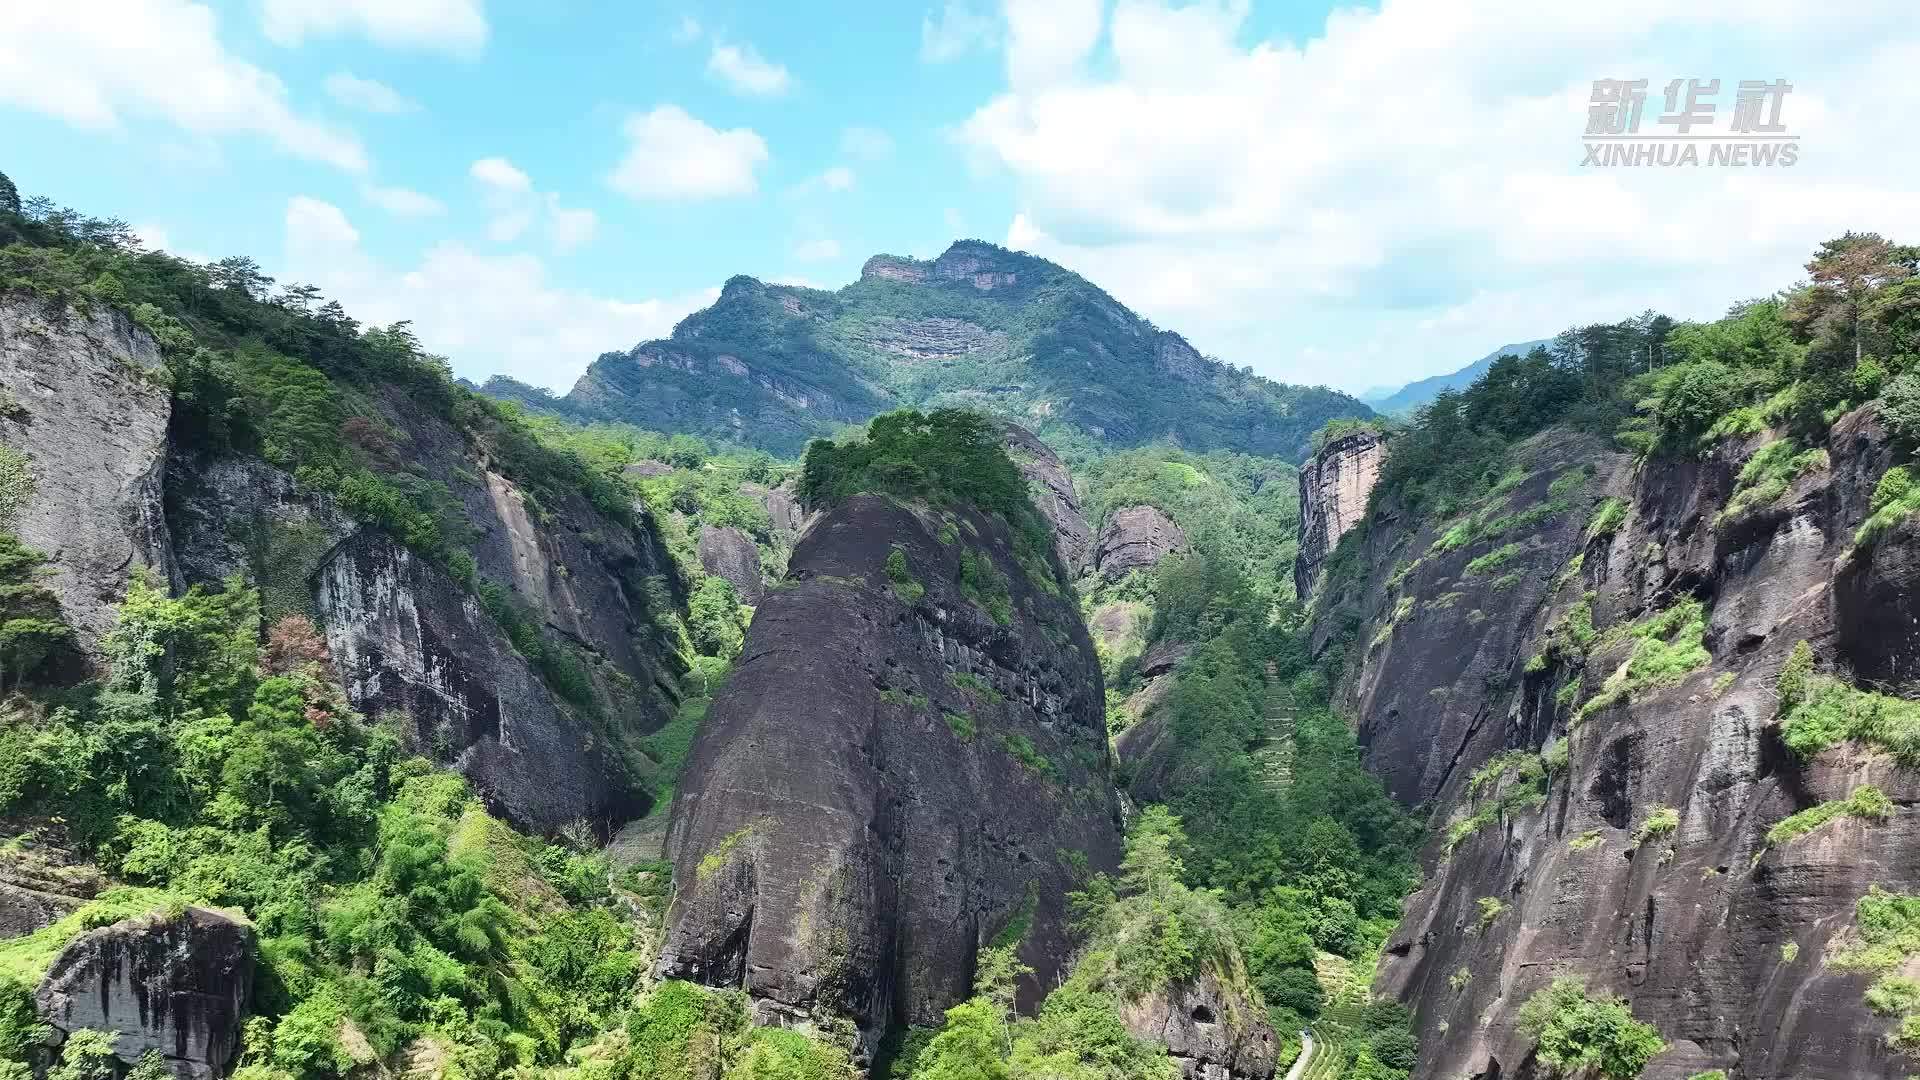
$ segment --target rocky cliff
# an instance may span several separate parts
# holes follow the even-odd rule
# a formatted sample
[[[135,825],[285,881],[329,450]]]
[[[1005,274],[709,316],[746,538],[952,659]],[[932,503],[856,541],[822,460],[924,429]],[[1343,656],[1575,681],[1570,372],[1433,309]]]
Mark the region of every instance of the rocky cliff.
[[[1386,451],[1384,438],[1377,430],[1360,429],[1330,440],[1302,466],[1299,473],[1300,543],[1294,569],[1296,595],[1304,601],[1311,595],[1323,562],[1347,532],[1363,518]]]
[[[144,566],[177,588],[241,577],[260,587],[267,619],[304,613],[324,630],[356,708],[373,716],[397,709],[410,718],[416,747],[461,768],[496,809],[529,828],[551,829],[582,819],[600,830],[645,810],[646,762],[630,744],[671,716],[683,663],[662,626],[684,601],[670,555],[644,511],[632,526],[615,520],[577,493],[548,491],[545,502],[534,500],[499,448],[416,403],[396,384],[364,388],[349,437],[361,439],[370,460],[421,488],[430,477],[445,491],[439,513],[456,520],[475,572],[464,582],[445,566],[414,554],[386,531],[356,519],[334,499],[257,457],[196,445],[177,432],[160,351],[145,329],[101,306],[89,314],[16,295],[0,297],[0,383],[8,403],[0,418],[0,487],[10,493],[13,529],[50,558],[49,582],[85,650],[94,653],[131,574]]]
[[[1109,782],[1100,668],[1063,573],[1036,581],[1014,556],[1014,539],[1000,518],[965,510],[938,512],[863,494],[818,516],[794,549],[788,576],[758,607],[737,667],[709,711],[678,791],[669,840],[677,888],[660,973],[745,990],[762,1018],[830,1029],[851,1020],[863,1054],[894,1023],[931,1024],[969,992],[979,949],[997,938],[1020,942],[1020,957],[1034,969],[1023,997],[1052,984],[1068,953],[1063,898],[1085,871],[1113,868],[1119,849],[1119,808]],[[983,578],[1004,583],[1004,596],[975,586]]]
[[[171,406],[166,372],[153,338],[125,315],[101,306],[85,312],[29,296],[0,294],[0,499],[0,524],[49,557],[48,584],[55,592],[83,650],[91,651],[108,629],[130,572],[150,566],[166,578],[172,574],[172,552],[160,501]]]
[[[1094,566],[1103,577],[1115,582],[1133,570],[1150,570],[1168,555],[1184,553],[1191,550],[1185,533],[1171,517],[1157,507],[1142,505],[1119,508],[1110,515],[1101,530],[1094,548]]]
[[[1842,954],[1860,941],[1856,905],[1873,890],[1920,890],[1918,780],[1886,748],[1904,739],[1899,702],[1858,692],[1868,679],[1897,692],[1913,671],[1914,622],[1906,618],[1918,535],[1908,524],[1856,545],[1877,481],[1894,459],[1870,410],[1842,417],[1795,478],[1761,487],[1741,472],[1779,433],[1724,441],[1703,457],[1632,462],[1589,437],[1550,432],[1523,445],[1490,493],[1452,519],[1423,521],[1387,503],[1348,537],[1330,566],[1317,629],[1320,649],[1347,649],[1341,695],[1359,724],[1370,764],[1402,801],[1434,808],[1427,878],[1388,945],[1375,988],[1415,1008],[1423,1048],[1417,1077],[1534,1077],[1543,1071],[1516,1019],[1523,1002],[1558,975],[1625,998],[1669,1043],[1642,1076],[1678,1080],[1715,1068],[1746,1080],[1907,1077],[1915,1063],[1891,1038],[1903,1023],[1899,1004],[1870,1008],[1863,996],[1873,977]],[[1878,711],[1886,727],[1841,725],[1830,749],[1783,741],[1781,673],[1801,641],[1811,644],[1813,679],[1833,715]],[[1824,806],[1820,813],[1768,835],[1793,814]],[[1897,968],[1914,962],[1901,944],[1886,959]],[[1886,799],[1849,802],[1868,786]]]
[[[158,911],[89,931],[69,944],[55,959],[35,993],[38,1010],[61,1036],[81,1028],[115,1033],[114,1053],[126,1067],[137,1064],[147,1052],[157,1052],[182,1080],[207,1080],[224,1075],[234,1059],[252,990],[254,970],[254,933],[250,923],[218,911],[191,906],[176,913]]]

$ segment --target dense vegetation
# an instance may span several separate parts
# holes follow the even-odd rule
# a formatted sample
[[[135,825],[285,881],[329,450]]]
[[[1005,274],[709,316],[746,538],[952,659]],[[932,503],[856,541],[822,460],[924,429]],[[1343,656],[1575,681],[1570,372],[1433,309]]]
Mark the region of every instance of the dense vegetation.
[[[911,283],[870,276],[834,292],[732,279],[716,304],[683,320],[669,341],[646,343],[629,353],[605,353],[568,397],[534,401],[582,418],[617,419],[797,455],[808,440],[896,407],[963,407],[1002,415],[1033,427],[1055,447],[1077,438],[1123,447],[1172,437],[1199,451],[1224,448],[1298,459],[1310,433],[1335,416],[1370,416],[1367,406],[1333,390],[1278,384],[1196,354],[1083,279],[1044,260],[969,240],[955,251],[989,261],[995,273],[1012,275],[987,291],[965,277]],[[527,400],[524,388],[496,387]]]
[[[518,835],[485,812],[459,777],[407,752],[396,721],[363,718],[348,706],[314,627],[298,615],[282,618],[261,642],[259,593],[238,582],[171,598],[136,576],[105,646],[107,675],[102,681],[10,697],[0,722],[0,816],[44,823],[45,841],[85,856],[113,879],[139,888],[109,890],[73,917],[0,946],[0,972],[29,986],[67,941],[89,927],[167,904],[192,903],[235,909],[253,921],[260,938],[261,972],[245,1050],[251,1077],[340,1076],[356,1066],[353,1047],[363,1045],[386,1058],[426,1037],[443,1046],[466,1076],[484,1077],[518,1066],[559,1063],[572,1045],[593,1038],[622,1006],[643,965],[633,926],[618,910],[603,857]],[[14,1059],[32,1065],[41,1048],[19,1046]]]
[[[1780,293],[1740,304],[1714,323],[1680,323],[1650,312],[1622,322],[1573,328],[1523,356],[1501,357],[1467,390],[1443,392],[1396,438],[1375,497],[1445,515],[1498,475],[1506,446],[1552,425],[1600,431],[1642,456],[1700,453],[1724,438],[1774,432],[1780,441],[1741,483],[1760,492],[1745,498],[1747,507],[1762,506],[1780,496],[1837,417],[1872,401],[1891,430],[1911,446],[1920,433],[1920,249],[1891,244],[1877,235],[1851,233],[1823,244],[1807,266],[1810,280]]]

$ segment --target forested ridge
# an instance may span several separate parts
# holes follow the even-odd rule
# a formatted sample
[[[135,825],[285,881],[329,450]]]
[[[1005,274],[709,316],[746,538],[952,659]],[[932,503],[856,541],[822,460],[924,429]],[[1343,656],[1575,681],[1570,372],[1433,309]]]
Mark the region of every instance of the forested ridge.
[[[1408,954],[1402,907],[1491,857],[1491,838],[1548,807],[1595,758],[1575,734],[1738,654],[1719,640],[1709,573],[1670,574],[1644,610],[1613,606],[1580,575],[1643,510],[1597,466],[1538,456],[1556,438],[1600,439],[1648,471],[1740,453],[1703,527],[1733,544],[1778,518],[1839,451],[1835,426],[1870,414],[1892,448],[1850,545],[1864,553],[1902,532],[1920,501],[1909,464],[1920,430],[1920,254],[1867,234],[1832,240],[1808,264],[1809,281],[1701,324],[1652,315],[1571,330],[1393,423],[1202,360],[1183,377],[1253,394],[1262,436],[1228,437],[1249,414],[1149,396],[1126,411],[1080,385],[1088,410],[1043,423],[1094,537],[1128,508],[1155,508],[1185,544],[1122,576],[1067,565],[1047,506],[1003,426],[1041,398],[996,389],[1103,358],[1150,367],[1166,341],[1144,323],[1120,338],[1105,295],[1042,260],[967,244],[965,272],[936,284],[877,274],[834,294],[740,282],[663,344],[703,363],[740,356],[855,399],[846,357],[970,341],[827,423],[755,448],[726,425],[671,411],[675,401],[761,408],[758,390],[734,401],[698,378],[639,413],[460,383],[403,325],[363,327],[308,285],[278,285],[245,257],[201,265],[141,248],[125,224],[15,197],[0,202],[0,300],[54,313],[121,313],[159,344],[172,454],[264,461],[297,489],[436,568],[616,764],[634,818],[529,827],[470,775],[462,746],[395,708],[361,709],[304,576],[263,565],[192,587],[142,565],[129,569],[109,633],[83,643],[46,576],[49,555],[0,530],[0,811],[13,861],[90,890],[73,909],[0,943],[0,1070],[70,1080],[166,1076],[166,1054],[125,1061],[102,1031],[52,1029],[35,989],[61,954],[91,931],[207,908],[249,926],[258,969],[233,1064],[249,1080],[385,1075],[840,1080],[863,1070],[909,1080],[1171,1080],[1186,1063],[1139,1023],[1198,986],[1212,1005],[1173,1012],[1245,1037],[1268,1031],[1282,1072],[1313,1030],[1316,1075],[1402,1080],[1460,1034],[1424,1020],[1438,995],[1396,998],[1376,972]],[[1113,745],[1089,770],[1135,800],[1118,863],[1078,868],[1059,982],[1023,1000],[1028,914],[982,930],[970,992],[936,1024],[893,1023],[875,1055],[844,1022],[781,1015],[739,990],[655,976],[677,885],[661,840],[711,705],[755,631],[741,588],[780,592],[806,520],[876,497],[923,520],[958,568],[936,583],[892,545],[879,588],[908,610],[947,585],[1004,656],[1036,592],[1093,625]],[[1514,676],[1479,675],[1485,693],[1528,690],[1498,753],[1460,768],[1431,800],[1395,800],[1374,770],[1378,718],[1355,714],[1355,683],[1389,655],[1402,622],[1445,614],[1469,588],[1512,589],[1545,529],[1577,518],[1582,552],[1549,574],[1550,630]],[[469,492],[507,488],[537,527],[580,535],[587,551],[658,542],[667,564],[618,583],[660,675],[642,686],[486,562]],[[1911,686],[1896,679],[1865,687],[1803,640],[1783,669],[1765,674],[1783,749],[1807,767],[1838,746],[1913,758]],[[1566,977],[1510,1002],[1516,1036],[1545,1067],[1627,1080],[1682,1041],[1676,1026],[1593,981]],[[1293,457],[1363,425],[1384,431],[1388,450],[1367,514],[1328,559],[1325,589],[1303,604],[1291,588],[1301,509]],[[1866,1006],[1910,1029],[1920,1011],[1899,966],[1913,955],[1911,894],[1875,885],[1835,966],[1874,975]],[[1769,851],[1840,823],[1886,822],[1901,805],[1871,783],[1769,823]],[[428,473],[387,403],[394,394],[459,436],[461,460],[488,481]],[[1007,698],[976,675],[952,673],[941,733],[971,747]],[[0,441],[0,525],[58,488],[19,447]],[[1465,898],[1452,940],[1503,941],[1520,886]],[[1682,847],[1683,807],[1663,804],[1627,815],[1628,852]],[[979,741],[1041,784],[1064,774],[1024,734]],[[966,514],[1005,528],[1009,561],[1000,569]],[[1440,979],[1462,1001],[1490,974],[1468,961]],[[737,534],[751,555],[721,568],[706,546]],[[701,876],[728,871],[736,834],[694,865]],[[886,686],[886,707],[924,713],[926,699]],[[1578,852],[1605,841],[1598,826],[1555,847]]]

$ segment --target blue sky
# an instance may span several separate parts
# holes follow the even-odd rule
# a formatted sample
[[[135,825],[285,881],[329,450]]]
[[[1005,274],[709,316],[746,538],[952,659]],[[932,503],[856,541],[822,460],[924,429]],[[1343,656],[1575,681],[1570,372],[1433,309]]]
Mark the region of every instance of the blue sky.
[[[1651,306],[1693,317],[1790,282],[1813,243],[1848,226],[1920,237],[1920,152],[1908,138],[1920,36],[1903,4],[1617,3],[1587,7],[1492,0],[1426,0],[1373,7],[1210,0],[950,0],[849,3],[622,4],[563,0],[13,0],[0,15],[0,165],[25,191],[131,221],[158,244],[193,258],[248,252],[285,280],[313,281],[368,321],[408,318],[468,376],[503,372],[564,390],[596,353],[663,333],[734,273],[837,287],[875,251],[930,256],[958,236],[976,236],[1057,258],[1210,353],[1283,379],[1365,389],[1460,366],[1500,344]],[[1792,78],[1785,120],[1802,137],[1803,163],[1791,169],[1591,170],[1578,165],[1592,79],[1648,77],[1650,118],[1669,77],[1754,78]]]

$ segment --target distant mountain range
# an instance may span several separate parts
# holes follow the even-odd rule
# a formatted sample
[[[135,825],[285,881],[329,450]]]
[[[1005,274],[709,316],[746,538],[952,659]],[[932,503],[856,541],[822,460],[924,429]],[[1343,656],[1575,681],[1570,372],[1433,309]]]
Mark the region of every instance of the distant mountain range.
[[[656,430],[686,432],[786,455],[798,454],[807,441],[901,406],[965,405],[1012,418],[1057,443],[1084,439],[1122,447],[1164,439],[1198,451],[1221,448],[1300,459],[1312,433],[1330,419],[1374,415],[1366,403],[1330,389],[1278,383],[1203,356],[1178,334],[1159,329],[1080,276],[1043,259],[977,241],[960,241],[931,262],[879,254],[866,262],[859,280],[836,291],[770,284],[743,276],[729,280],[716,304],[683,320],[668,338],[601,355],[564,398],[498,376],[483,387],[488,394],[587,420],[617,420]]]
[[[1383,389],[1368,391],[1359,398],[1381,414],[1404,416],[1413,412],[1434,399],[1445,389],[1465,389],[1489,369],[1493,361],[1504,355],[1523,355],[1537,346],[1551,345],[1551,338],[1505,345],[1471,364],[1451,373],[1430,377],[1406,384],[1398,389]]]

